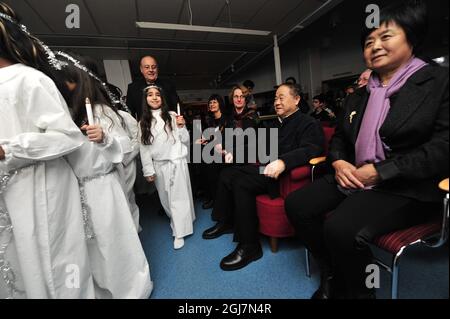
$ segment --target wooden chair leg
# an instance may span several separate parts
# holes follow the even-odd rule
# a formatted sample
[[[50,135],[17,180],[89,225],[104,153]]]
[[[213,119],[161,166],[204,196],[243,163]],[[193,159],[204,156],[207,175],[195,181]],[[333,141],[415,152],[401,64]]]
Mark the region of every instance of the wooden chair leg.
[[[270,237],[270,244],[271,250],[273,253],[277,253],[278,249],[278,239],[274,237]]]

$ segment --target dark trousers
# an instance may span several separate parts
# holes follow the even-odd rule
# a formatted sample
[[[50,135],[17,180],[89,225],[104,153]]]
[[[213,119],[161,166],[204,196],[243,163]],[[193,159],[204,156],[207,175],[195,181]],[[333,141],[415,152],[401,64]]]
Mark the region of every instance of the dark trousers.
[[[329,264],[342,287],[351,298],[368,291],[364,282],[368,274],[365,272],[366,266],[373,263],[372,256],[368,243],[378,236],[392,231],[422,223],[428,220],[439,209],[439,204],[422,203],[413,199],[371,190],[358,192],[347,197],[338,190],[336,183],[332,183],[323,178],[290,194],[285,201],[285,208],[289,218],[296,230],[298,236],[320,264]],[[326,213],[332,213],[325,218]]]
[[[250,165],[244,166],[236,166],[223,169],[220,175],[212,216],[213,220],[234,226],[235,235],[234,240],[243,244],[255,244],[259,242],[258,219],[256,209],[256,196],[262,194],[268,193],[272,184],[277,182],[259,173],[259,167]]]
[[[214,199],[216,195],[221,172],[224,168],[231,167],[229,164],[221,163],[212,163],[208,164],[201,164],[201,172],[203,184],[202,186],[206,193],[209,199]]]

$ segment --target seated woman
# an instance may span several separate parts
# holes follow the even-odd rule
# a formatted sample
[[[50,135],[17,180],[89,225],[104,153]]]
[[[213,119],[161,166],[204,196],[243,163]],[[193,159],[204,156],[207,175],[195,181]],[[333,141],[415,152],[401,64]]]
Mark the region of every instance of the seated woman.
[[[225,134],[225,128],[232,126],[231,117],[224,114],[223,111],[225,108],[225,103],[222,97],[217,94],[212,94],[208,100],[208,115],[206,119],[206,128],[214,129],[215,132],[220,131],[222,138]],[[207,193],[208,199],[202,206],[203,209],[209,209],[213,207],[215,195],[216,196],[217,184],[221,171],[227,164],[214,162],[209,164],[203,163],[201,169],[202,180],[204,181],[204,188]],[[208,139],[203,138],[196,142],[205,145],[214,140],[214,134]],[[219,143],[224,144],[221,140]]]
[[[346,99],[345,107],[338,123],[336,133],[331,142],[328,161],[332,164],[335,174],[327,176],[291,194],[286,200],[286,210],[300,238],[316,259],[321,269],[321,285],[312,298],[375,298],[375,292],[365,286],[366,275],[365,269],[373,260],[368,244],[377,236],[427,221],[442,197],[436,186],[439,180],[448,176],[449,138],[448,69],[432,66],[417,57],[421,45],[425,37],[426,17],[426,7],[417,2],[397,3],[381,11],[381,26],[377,29],[366,29],[361,38],[366,64],[373,71],[367,87],[361,88]],[[324,217],[329,211],[333,213],[324,222]]]

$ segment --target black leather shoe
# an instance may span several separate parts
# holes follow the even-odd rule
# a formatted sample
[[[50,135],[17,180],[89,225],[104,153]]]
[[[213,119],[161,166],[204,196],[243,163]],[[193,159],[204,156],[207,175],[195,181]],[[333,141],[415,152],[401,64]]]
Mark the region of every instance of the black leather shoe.
[[[228,234],[233,232],[233,228],[230,226],[226,224],[221,223],[217,223],[216,225],[208,229],[203,232],[202,237],[204,239],[214,239],[219,237],[225,234]]]
[[[214,200],[210,200],[208,201],[204,203],[203,202],[202,209],[206,209],[204,210],[212,208],[214,205]]]
[[[227,256],[223,258],[220,264],[221,269],[225,271],[231,271],[240,269],[246,266],[253,261],[255,261],[261,258],[263,254],[260,244],[248,245],[238,244],[237,248],[233,252]]]
[[[333,277],[327,274],[326,276],[321,276],[321,282],[319,288],[314,293],[311,298],[312,299],[319,300],[323,300],[332,299]]]

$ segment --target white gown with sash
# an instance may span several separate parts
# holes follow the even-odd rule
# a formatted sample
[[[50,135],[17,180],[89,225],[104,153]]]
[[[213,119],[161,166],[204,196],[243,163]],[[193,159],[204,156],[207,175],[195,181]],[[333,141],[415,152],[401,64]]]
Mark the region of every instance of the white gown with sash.
[[[105,143],[102,144],[91,142],[85,137],[82,147],[67,157],[80,183],[81,195],[88,226],[86,230],[90,262],[95,284],[96,298],[133,299],[148,298],[151,293],[153,286],[150,276],[149,266],[135,227],[121,180],[115,166],[121,164],[125,155],[131,152],[130,141],[117,116],[108,106],[94,105],[94,115],[96,122],[101,125],[105,134]]]

